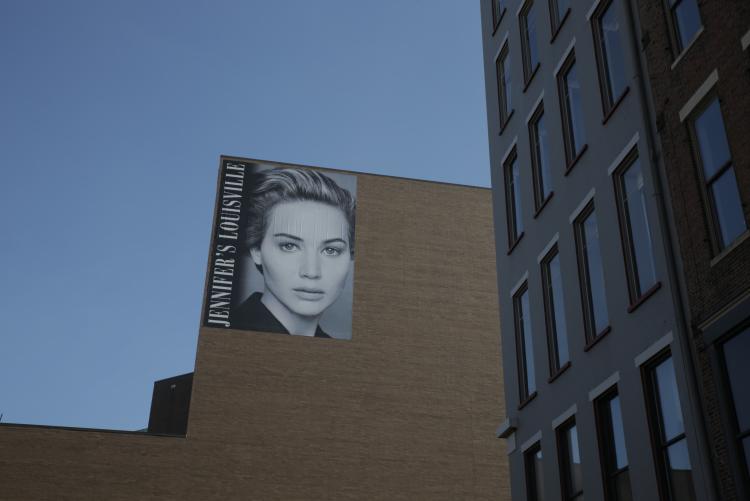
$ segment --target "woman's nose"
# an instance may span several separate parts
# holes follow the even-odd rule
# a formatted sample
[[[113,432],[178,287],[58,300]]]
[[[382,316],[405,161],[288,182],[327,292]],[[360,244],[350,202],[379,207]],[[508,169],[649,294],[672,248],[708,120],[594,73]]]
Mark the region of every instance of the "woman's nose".
[[[315,279],[320,278],[321,272],[321,268],[320,257],[317,252],[308,252],[310,251],[304,253],[304,254],[300,268],[300,276],[306,278]]]

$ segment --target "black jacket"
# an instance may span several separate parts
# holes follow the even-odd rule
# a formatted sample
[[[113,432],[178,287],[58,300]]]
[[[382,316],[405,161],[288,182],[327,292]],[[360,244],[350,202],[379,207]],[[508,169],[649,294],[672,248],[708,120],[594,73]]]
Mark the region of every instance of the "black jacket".
[[[262,294],[258,292],[252,294],[249,298],[232,310],[230,318],[231,320],[231,328],[264,332],[269,332],[283,334],[290,334],[286,329],[266,307],[261,301]],[[331,338],[331,336],[324,332],[318,324],[314,337]]]

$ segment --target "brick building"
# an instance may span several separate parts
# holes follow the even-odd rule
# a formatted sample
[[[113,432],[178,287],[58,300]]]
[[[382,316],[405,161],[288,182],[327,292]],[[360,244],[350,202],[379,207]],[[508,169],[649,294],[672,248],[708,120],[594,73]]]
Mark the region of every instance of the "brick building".
[[[502,444],[494,438],[494,427],[504,413],[490,192],[485,189],[348,172],[357,179],[357,245],[351,339],[323,339],[200,326],[194,375],[158,382],[153,395],[158,402],[183,401],[181,384],[193,384],[185,436],[0,424],[0,499],[447,499],[509,499],[507,464]],[[163,408],[151,416],[154,429],[169,429],[174,418]],[[230,159],[238,166],[251,160]]]

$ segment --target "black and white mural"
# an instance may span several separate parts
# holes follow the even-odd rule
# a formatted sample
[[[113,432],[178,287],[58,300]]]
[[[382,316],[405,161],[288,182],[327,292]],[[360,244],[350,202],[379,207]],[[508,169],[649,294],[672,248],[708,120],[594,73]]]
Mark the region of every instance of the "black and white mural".
[[[204,326],[327,338],[351,339],[356,197],[356,176],[319,171],[297,166],[222,159],[204,310]]]

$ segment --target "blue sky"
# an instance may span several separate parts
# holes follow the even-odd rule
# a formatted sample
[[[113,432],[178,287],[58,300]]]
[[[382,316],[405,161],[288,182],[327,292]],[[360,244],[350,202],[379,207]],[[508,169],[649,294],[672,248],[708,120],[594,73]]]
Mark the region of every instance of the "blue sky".
[[[219,154],[233,155],[488,187],[489,168],[478,1],[437,0],[203,1],[6,0],[0,3],[0,319],[0,412],[8,422],[138,430],[146,425],[153,381],[193,370]]]

